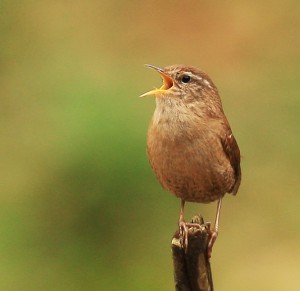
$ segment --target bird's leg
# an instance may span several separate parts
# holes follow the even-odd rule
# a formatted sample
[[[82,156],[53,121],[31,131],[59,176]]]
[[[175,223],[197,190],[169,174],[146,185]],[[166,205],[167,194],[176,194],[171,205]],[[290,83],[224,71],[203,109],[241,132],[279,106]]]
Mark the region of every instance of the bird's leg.
[[[211,232],[208,245],[208,256],[210,259],[211,255],[213,246],[217,238],[218,234],[219,223],[220,213],[222,201],[222,197],[218,199],[217,210],[214,227],[212,231]]]
[[[200,228],[200,224],[196,223],[186,223],[184,219],[184,210],[185,200],[181,199],[181,205],[179,221],[179,233],[181,240],[181,244],[184,248],[186,252],[187,251],[188,243],[188,231],[190,227]]]
[[[184,220],[184,210],[185,200],[181,199],[180,217],[179,218],[179,234],[182,242],[182,246],[186,249],[187,249],[188,241],[188,229],[186,224]]]

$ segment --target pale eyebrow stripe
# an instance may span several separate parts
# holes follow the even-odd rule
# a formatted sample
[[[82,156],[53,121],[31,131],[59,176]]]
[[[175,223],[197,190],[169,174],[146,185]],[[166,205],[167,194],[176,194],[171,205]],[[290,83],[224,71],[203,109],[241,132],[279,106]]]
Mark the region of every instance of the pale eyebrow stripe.
[[[212,88],[211,83],[206,79],[200,76],[195,75],[190,73],[185,73],[188,75],[197,80],[201,80],[199,81],[203,80],[203,83],[210,88]]]
[[[205,84],[206,85],[210,88],[212,88],[211,84],[210,83],[207,79],[203,79],[205,80],[203,81]]]

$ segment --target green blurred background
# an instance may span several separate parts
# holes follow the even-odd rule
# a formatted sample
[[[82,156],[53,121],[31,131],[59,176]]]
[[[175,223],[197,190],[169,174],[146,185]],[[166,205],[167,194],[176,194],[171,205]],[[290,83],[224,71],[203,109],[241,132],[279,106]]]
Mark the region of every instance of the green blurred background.
[[[173,290],[173,281],[170,240],[177,227],[180,201],[164,191],[154,177],[147,160],[145,149],[147,127],[155,106],[152,97],[140,99],[139,95],[160,84],[160,78],[142,65],[146,63],[162,66],[179,63],[194,65],[206,71],[218,86],[225,110],[241,149],[243,178],[242,185],[236,198],[229,195],[224,199],[219,238],[213,251],[212,266],[215,290],[295,290],[299,288],[300,252],[300,185],[299,181],[300,165],[300,80],[300,1],[111,1],[32,1],[0,1],[0,99],[1,120],[0,267],[0,290]],[[207,220],[214,220],[216,202],[208,205],[187,204],[186,213],[187,219],[200,212]]]

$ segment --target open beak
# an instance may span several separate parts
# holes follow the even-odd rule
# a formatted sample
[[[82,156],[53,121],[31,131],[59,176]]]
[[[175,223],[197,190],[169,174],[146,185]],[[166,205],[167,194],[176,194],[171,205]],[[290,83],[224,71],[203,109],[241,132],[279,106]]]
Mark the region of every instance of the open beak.
[[[145,93],[140,96],[141,97],[145,97],[145,96],[162,94],[164,93],[173,86],[173,81],[171,77],[166,74],[165,74],[163,69],[152,65],[146,64],[146,66],[155,70],[161,75],[163,81],[163,85],[158,89],[155,89]]]

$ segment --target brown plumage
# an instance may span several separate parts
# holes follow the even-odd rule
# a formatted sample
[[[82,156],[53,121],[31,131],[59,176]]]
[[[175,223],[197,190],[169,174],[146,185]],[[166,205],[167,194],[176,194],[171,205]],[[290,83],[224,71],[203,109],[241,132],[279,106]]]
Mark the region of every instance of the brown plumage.
[[[194,67],[181,65],[176,65],[160,68],[149,65],[147,66],[154,69],[163,77],[163,85],[160,89],[156,89],[142,95],[156,95],[156,108],[148,130],[147,152],[152,169],[163,187],[181,199],[182,205],[179,223],[185,244],[187,244],[187,228],[188,224],[184,223],[183,210],[185,201],[205,203],[219,200],[215,226],[210,240],[208,252],[210,256],[213,244],[217,236],[221,199],[227,193],[236,194],[241,181],[240,158],[240,151],[229,124],[223,111],[221,101],[216,87],[208,76],[202,71]]]

